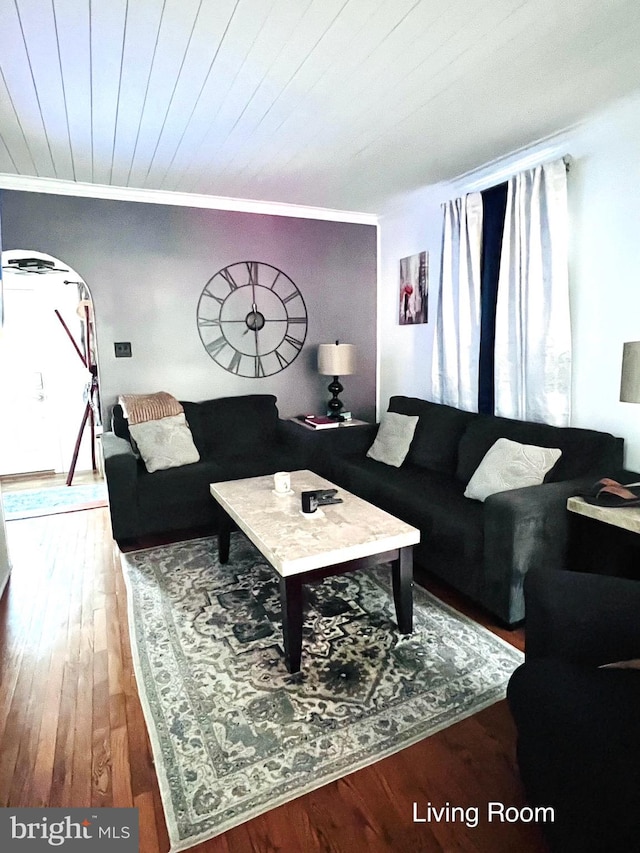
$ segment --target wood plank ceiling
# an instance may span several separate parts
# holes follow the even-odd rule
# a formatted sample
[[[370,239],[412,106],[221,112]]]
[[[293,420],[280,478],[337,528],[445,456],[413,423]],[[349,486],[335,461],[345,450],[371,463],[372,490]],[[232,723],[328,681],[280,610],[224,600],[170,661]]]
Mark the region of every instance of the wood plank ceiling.
[[[71,181],[297,203],[376,213],[388,196],[456,175],[567,126],[612,101],[640,88],[640,3],[633,0],[291,0],[1,0],[0,11],[0,173],[56,178]]]

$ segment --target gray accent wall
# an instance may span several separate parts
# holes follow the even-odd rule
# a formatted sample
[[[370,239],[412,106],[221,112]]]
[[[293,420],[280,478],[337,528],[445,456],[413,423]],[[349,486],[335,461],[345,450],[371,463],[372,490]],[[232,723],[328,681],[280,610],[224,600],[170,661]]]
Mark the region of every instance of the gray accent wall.
[[[317,344],[339,340],[357,347],[357,374],[343,378],[343,401],[356,417],[374,421],[376,394],[376,226],[185,207],[2,190],[0,195],[3,250],[21,249],[48,253],[73,269],[87,283],[94,301],[101,396],[106,418],[119,393],[146,393],[164,390],[180,399],[197,400],[254,393],[275,394],[282,417],[305,412],[324,413],[330,379],[316,373]],[[261,261],[283,270],[295,283],[305,299],[309,321],[306,342],[298,358],[281,373],[259,379],[238,377],[218,366],[205,351],[197,331],[196,314],[198,299],[207,281],[222,267],[243,260]],[[131,342],[132,358],[115,358],[114,342]]]

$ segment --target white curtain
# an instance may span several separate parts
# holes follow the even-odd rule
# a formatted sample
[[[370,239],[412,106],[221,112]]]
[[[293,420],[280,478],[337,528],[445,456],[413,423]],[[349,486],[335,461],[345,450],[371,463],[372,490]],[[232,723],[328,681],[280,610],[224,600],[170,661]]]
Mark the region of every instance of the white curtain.
[[[442,258],[432,375],[432,392],[434,401],[470,411],[478,411],[478,370],[480,335],[480,304],[482,221],[482,199],[480,194],[474,193],[445,203],[444,208]]]
[[[518,174],[509,180],[497,299],[495,345],[495,414],[513,418],[564,426],[569,424],[571,387],[571,344],[567,252],[568,219],[566,166],[562,159]]]

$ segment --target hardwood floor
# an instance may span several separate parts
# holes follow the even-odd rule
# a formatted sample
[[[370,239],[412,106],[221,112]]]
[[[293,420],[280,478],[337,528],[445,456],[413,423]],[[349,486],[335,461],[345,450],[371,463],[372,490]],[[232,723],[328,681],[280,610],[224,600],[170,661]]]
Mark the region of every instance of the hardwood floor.
[[[50,487],[57,487],[66,485],[66,473],[56,474],[52,472],[41,472],[25,474],[0,476],[0,481],[3,493],[15,492],[23,490],[42,489]],[[100,472],[88,471],[77,471],[74,475],[72,486],[87,485],[104,481]]]
[[[127,627],[126,597],[118,550],[112,540],[107,509],[94,509],[6,523],[13,571],[0,607],[0,806],[136,806],[139,810],[141,853],[167,853],[169,844],[147,733],[134,679]],[[463,851],[486,853],[541,853],[547,849],[535,824],[487,822],[486,812],[488,800],[519,807],[525,803],[514,759],[515,730],[504,701],[397,754],[280,807],[193,849],[197,853],[365,853],[411,853],[415,851]],[[460,822],[413,823],[413,802],[422,816],[428,805],[478,807],[480,815],[476,828]],[[522,631],[499,633],[522,648]]]

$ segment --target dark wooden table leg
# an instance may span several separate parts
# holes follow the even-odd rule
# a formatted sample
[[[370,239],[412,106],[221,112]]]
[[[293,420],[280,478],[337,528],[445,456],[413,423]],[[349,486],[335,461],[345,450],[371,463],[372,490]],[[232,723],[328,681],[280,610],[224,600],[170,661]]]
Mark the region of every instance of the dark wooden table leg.
[[[230,542],[230,536],[232,525],[231,519],[227,513],[221,509],[220,514],[220,524],[218,534],[219,563],[223,564],[227,563],[229,558]]]
[[[293,673],[300,671],[301,659],[303,617],[302,584],[298,576],[280,577],[280,592],[285,662],[288,672]]]
[[[412,633],[413,627],[413,546],[400,548],[398,558],[392,562],[393,592],[398,626],[400,633],[405,634]]]

